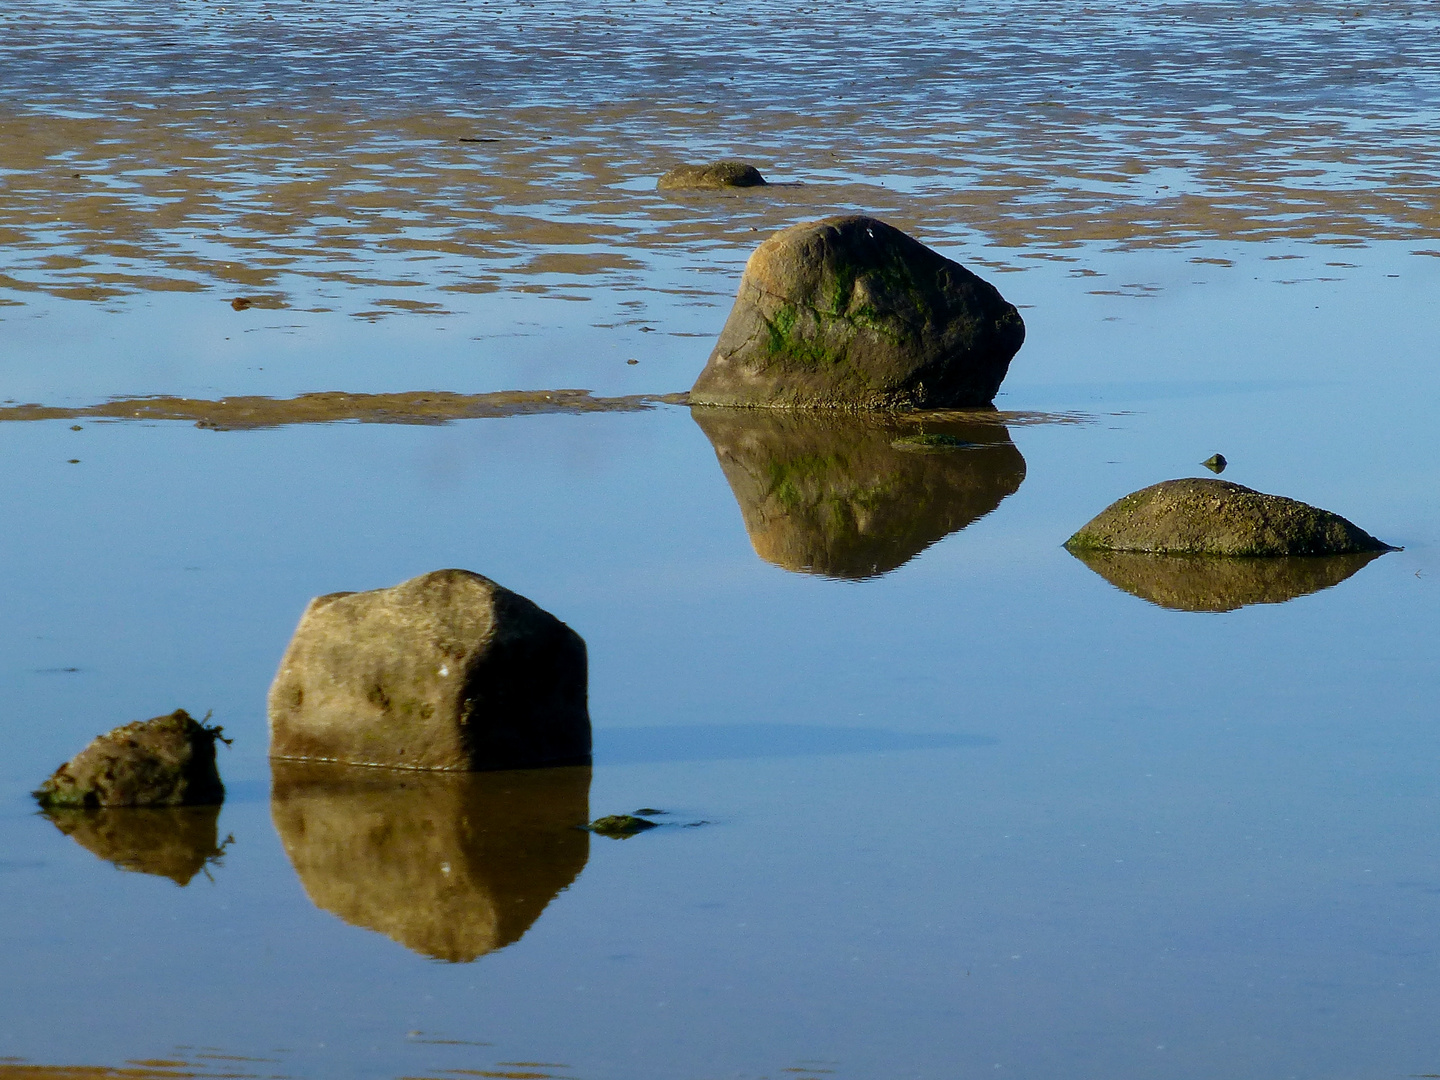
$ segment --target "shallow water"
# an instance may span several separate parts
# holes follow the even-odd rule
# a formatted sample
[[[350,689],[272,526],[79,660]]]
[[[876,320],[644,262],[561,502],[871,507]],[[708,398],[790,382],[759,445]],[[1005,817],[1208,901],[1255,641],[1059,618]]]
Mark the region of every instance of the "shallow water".
[[[1437,622],[1436,254],[1436,14],[1423,4],[905,5],[428,4],[413,18],[327,3],[18,3],[0,12],[0,361],[7,603],[0,607],[9,738],[0,777],[0,1076],[172,1075],[645,1077],[1404,1076],[1439,1072]],[[379,587],[443,565],[473,568],[530,597],[582,633],[590,649],[594,769],[347,786],[269,766],[264,693],[305,601],[321,592]],[[856,207],[883,215],[987,275],[1021,308],[1030,332],[992,415],[844,421],[731,417],[672,403],[702,367],[748,251],[775,226]],[[1114,497],[1199,467],[1216,450],[1231,461],[1224,478],[1328,507],[1402,550],[1356,565],[1216,577],[1081,562],[1059,545]],[[225,725],[226,806],[175,825],[51,822],[25,793],[99,730],[182,706]],[[793,185],[720,196],[661,197],[652,181],[670,161],[732,153]],[[622,841],[571,829],[571,824],[648,806],[665,826]],[[905,448],[914,429],[972,445],[931,455]]]

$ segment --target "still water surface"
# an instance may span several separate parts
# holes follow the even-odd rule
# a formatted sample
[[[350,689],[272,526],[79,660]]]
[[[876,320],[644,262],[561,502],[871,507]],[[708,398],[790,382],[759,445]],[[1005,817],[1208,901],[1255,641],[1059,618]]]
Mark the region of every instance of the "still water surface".
[[[781,1077],[1397,1077],[1440,1072],[1440,732],[1437,725],[1437,192],[1435,12],[1420,3],[904,5],[426,4],[411,16],[323,3],[21,3],[0,13],[0,333],[4,686],[0,818],[0,1075],[274,1076]],[[486,573],[568,621],[590,645],[594,769],[342,782],[266,761],[264,693],[305,601],[324,592],[380,587],[446,565]],[[881,214],[991,278],[1023,311],[1030,334],[992,415],[842,420],[735,416],[673,404],[702,367],[750,249],[776,226],[851,208]],[[1216,450],[1231,459],[1225,478],[1326,506],[1403,550],[1368,561],[1221,573],[1080,562],[1059,545],[1119,494],[1198,468]],[[50,821],[25,793],[99,730],[183,706],[226,726],[222,810]],[[652,180],[671,160],[741,153],[790,186],[719,196],[659,197]],[[580,820],[647,807],[666,825],[623,842],[574,830]],[[897,447],[917,427],[975,445],[937,456]]]

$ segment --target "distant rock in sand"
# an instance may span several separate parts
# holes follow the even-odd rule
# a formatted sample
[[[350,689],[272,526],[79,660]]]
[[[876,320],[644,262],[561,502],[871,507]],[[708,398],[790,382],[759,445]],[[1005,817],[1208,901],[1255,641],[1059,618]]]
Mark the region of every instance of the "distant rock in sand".
[[[352,925],[382,933],[415,952],[450,963],[468,962],[519,940],[552,899],[576,880],[588,860],[589,766],[482,773],[432,773],[301,762],[272,761],[271,812],[276,831],[308,897],[316,906]]]
[[[269,694],[270,753],[273,757],[419,769],[474,770],[588,763],[591,747],[585,642],[574,630],[527,599],[478,574],[450,568],[429,573],[387,589],[320,596],[309,603],[283,657]]]
[[[813,411],[694,408],[691,415],[710,440],[741,511],[752,544],[759,557],[792,571],[856,580],[878,576],[899,567],[931,544],[985,516],[1021,486],[1026,464],[1003,424],[940,418],[908,421],[885,413],[859,415]]]
[[[703,165],[683,164],[673,168],[660,177],[657,183],[657,190],[709,190],[766,186],[766,181],[757,168],[745,162],[730,160],[726,160]]]
[[[692,405],[843,409],[964,408],[990,404],[1026,334],[1020,314],[990,283],[893,227],[870,217],[837,217],[790,227],[765,240],[748,259],[734,305],[706,366],[690,392]]]
[[[1099,550],[1157,554],[1262,557],[1338,555],[1393,550],[1384,543],[1335,514],[1286,497],[1263,494],[1234,483],[1208,478],[1185,478],[1153,485],[1117,500],[1074,534],[1064,545],[1074,553]]]
[[[222,729],[197,722],[182,708],[169,715],[126,724],[94,739],[76,756],[58,768],[33,795],[45,807],[144,807],[219,804],[226,793],[216,767],[215,741],[222,737]]]

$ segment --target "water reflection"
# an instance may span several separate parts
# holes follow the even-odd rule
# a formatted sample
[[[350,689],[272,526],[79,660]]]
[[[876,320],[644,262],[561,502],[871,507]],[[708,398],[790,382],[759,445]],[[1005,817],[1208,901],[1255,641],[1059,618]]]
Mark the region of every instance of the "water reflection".
[[[1121,552],[1075,552],[1071,553],[1116,587],[1164,608],[1187,611],[1227,612],[1252,604],[1281,603],[1337,585],[1360,570],[1381,553],[1375,552],[1325,557],[1239,558],[1192,556],[1171,556]]]
[[[191,807],[86,809],[51,809],[43,812],[58,828],[90,852],[123,870],[163,876],[184,887],[210,864],[218,864],[229,839],[218,841],[219,806],[195,806]]]
[[[814,412],[696,408],[691,414],[710,440],[741,511],[753,546],[759,557],[789,570],[857,581],[878,576],[901,566],[930,545],[987,514],[1018,489],[1025,476],[1025,463],[1004,425],[969,419],[839,415]]]
[[[483,773],[432,773],[272,760],[272,818],[288,856],[311,902],[351,924],[382,933],[416,952],[447,962],[467,962],[518,941],[554,897],[577,878],[588,860],[589,834],[578,828],[589,820],[589,766]]]

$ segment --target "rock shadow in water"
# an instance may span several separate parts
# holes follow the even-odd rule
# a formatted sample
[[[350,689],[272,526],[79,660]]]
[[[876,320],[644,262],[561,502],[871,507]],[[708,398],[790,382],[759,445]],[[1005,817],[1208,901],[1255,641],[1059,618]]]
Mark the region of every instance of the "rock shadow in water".
[[[984,517],[1018,489],[1025,476],[1025,462],[1002,423],[917,416],[836,414],[827,412],[693,407],[692,416],[710,440],[741,511],[752,545],[760,558],[792,571],[853,580],[875,578],[899,567],[932,544]]]
[[[128,807],[103,809],[54,808],[42,812],[59,830],[96,856],[124,870],[166,877],[183,887],[210,864],[218,864],[228,841],[218,842],[219,805],[198,806],[153,808]]]
[[[518,941],[554,897],[578,878],[588,859],[589,834],[579,828],[589,822],[589,766],[478,773],[430,772],[272,760],[271,816],[288,856],[311,902],[352,925],[380,932],[415,952],[446,962],[468,962]]]
[[[1200,612],[1224,612],[1255,604],[1278,604],[1337,585],[1360,570],[1383,552],[1372,552],[1335,556],[1260,557],[1184,556],[1098,551],[1075,551],[1073,555],[1116,587],[1166,609]]]

